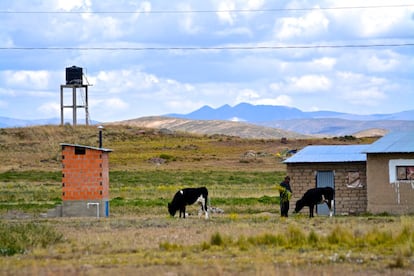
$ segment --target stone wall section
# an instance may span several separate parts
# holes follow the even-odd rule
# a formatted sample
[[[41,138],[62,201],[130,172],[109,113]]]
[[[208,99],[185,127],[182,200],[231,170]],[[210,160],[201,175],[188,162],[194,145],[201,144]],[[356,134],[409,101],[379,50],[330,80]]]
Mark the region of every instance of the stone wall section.
[[[293,191],[292,198],[290,202],[290,210],[294,210],[296,201],[300,199],[307,190],[316,187],[316,173],[319,171],[334,171],[335,199],[335,214],[344,215],[365,213],[367,210],[367,187],[366,166],[366,162],[345,162],[341,163],[297,163],[287,164],[287,173],[291,178],[291,186]],[[362,187],[349,187],[348,177],[350,172],[359,172]],[[308,207],[306,207],[300,212],[308,214]]]

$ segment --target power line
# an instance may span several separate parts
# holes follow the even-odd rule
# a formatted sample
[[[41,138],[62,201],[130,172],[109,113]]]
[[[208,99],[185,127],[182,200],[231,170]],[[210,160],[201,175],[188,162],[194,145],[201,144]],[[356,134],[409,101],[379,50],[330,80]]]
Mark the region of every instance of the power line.
[[[275,45],[265,46],[233,46],[211,47],[0,47],[0,51],[5,51],[9,50],[16,51],[28,51],[32,50],[51,51],[80,50],[78,51],[157,51],[180,50],[186,51],[207,50],[271,50],[294,49],[311,49],[334,48],[367,48],[390,47],[410,47],[414,46],[414,43],[392,43],[388,44],[384,43],[385,44],[353,44],[331,45],[289,45],[279,46]]]
[[[0,10],[0,14],[144,14],[174,14],[197,13],[245,13],[268,12],[297,12],[319,10],[344,10],[367,9],[391,8],[414,7],[414,4],[403,4],[399,5],[386,5],[364,6],[355,6],[333,7],[324,7],[302,8],[280,8],[258,9],[237,9],[215,10],[162,10],[140,11],[16,11]]]

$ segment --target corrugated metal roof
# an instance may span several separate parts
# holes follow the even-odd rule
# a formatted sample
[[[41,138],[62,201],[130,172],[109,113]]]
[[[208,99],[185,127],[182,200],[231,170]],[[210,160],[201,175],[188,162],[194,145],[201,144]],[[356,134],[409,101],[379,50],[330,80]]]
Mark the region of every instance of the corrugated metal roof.
[[[308,146],[301,150],[293,156],[285,160],[284,163],[315,163],[338,162],[366,162],[366,154],[363,152],[371,145],[316,145],[314,146]]]
[[[368,153],[410,153],[414,152],[414,131],[408,131],[404,132],[394,132],[387,135],[381,138],[369,146],[365,152]]]
[[[60,143],[60,146],[67,146],[78,147],[90,149],[97,150],[105,152],[112,152],[112,149],[103,148],[88,146],[80,145],[76,144]]]

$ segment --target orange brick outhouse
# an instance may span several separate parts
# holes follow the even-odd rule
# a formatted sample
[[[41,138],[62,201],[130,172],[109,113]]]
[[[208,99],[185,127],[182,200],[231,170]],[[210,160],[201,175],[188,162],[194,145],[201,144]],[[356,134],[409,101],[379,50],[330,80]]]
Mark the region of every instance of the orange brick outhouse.
[[[61,143],[62,151],[62,216],[96,216],[98,217],[109,216],[109,154],[112,150],[109,149]]]

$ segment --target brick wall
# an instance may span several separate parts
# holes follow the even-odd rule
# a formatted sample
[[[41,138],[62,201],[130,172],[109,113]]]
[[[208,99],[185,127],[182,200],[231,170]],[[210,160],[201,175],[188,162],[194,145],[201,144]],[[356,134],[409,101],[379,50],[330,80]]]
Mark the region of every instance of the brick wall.
[[[97,149],[93,149],[85,147],[63,145],[62,148],[62,200],[90,200],[109,199],[109,176],[108,153]]]
[[[366,162],[348,162],[346,163],[293,163],[287,165],[287,172],[291,179],[291,186],[293,191],[292,198],[290,202],[290,208],[294,210],[296,201],[302,197],[307,190],[316,187],[316,171],[334,171],[335,173],[334,179],[335,187],[335,214],[359,214],[367,211],[367,189],[366,166]],[[348,187],[348,172],[359,172],[362,187],[354,188]],[[308,208],[306,207],[300,212],[309,213]]]

